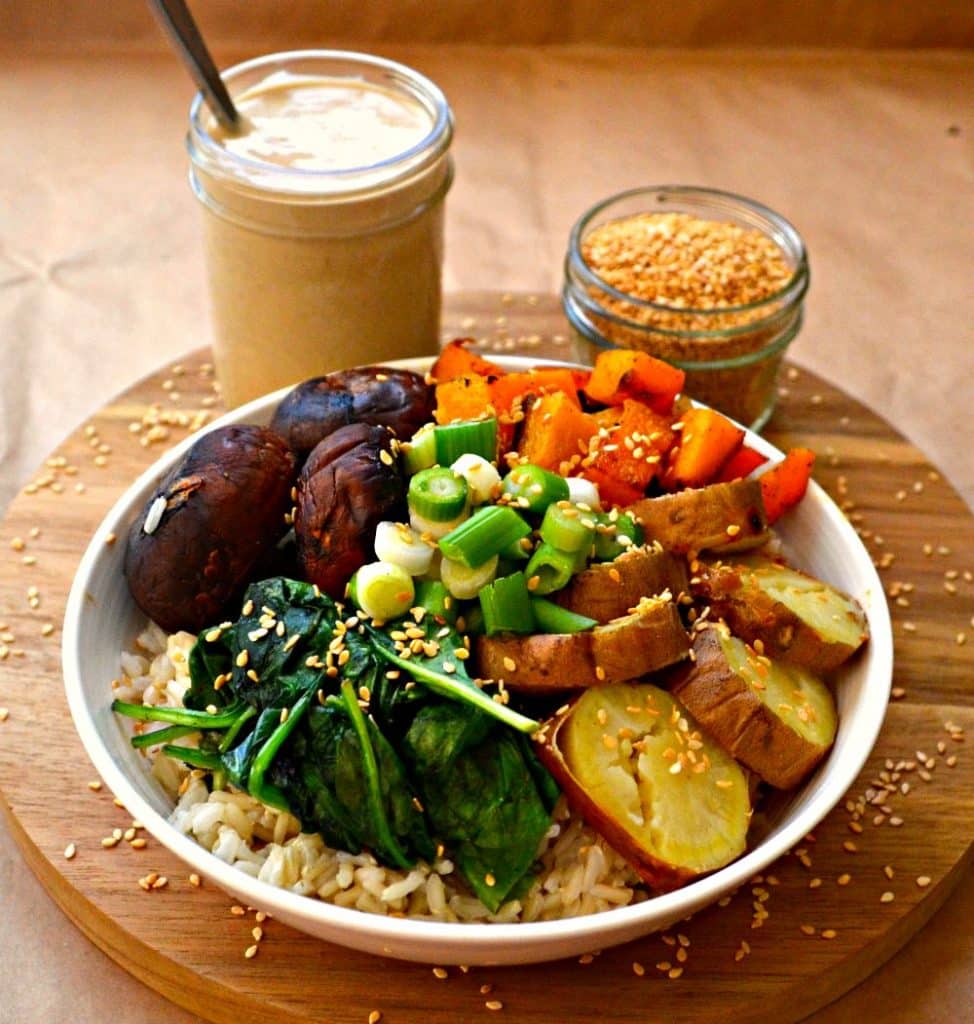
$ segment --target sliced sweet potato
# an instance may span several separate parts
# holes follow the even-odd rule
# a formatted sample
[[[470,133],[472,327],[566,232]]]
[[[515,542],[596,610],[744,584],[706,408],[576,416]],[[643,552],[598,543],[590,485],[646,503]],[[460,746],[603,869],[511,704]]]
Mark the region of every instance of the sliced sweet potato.
[[[582,411],[575,396],[558,391],[541,396],[532,404],[525,417],[518,452],[528,462],[569,476],[586,451],[590,438],[596,433],[597,427],[590,416]]]
[[[644,598],[659,595],[667,591],[676,599],[689,590],[686,559],[665,550],[656,543],[633,548],[609,562],[595,563],[572,578],[571,582],[554,596],[558,604],[569,610],[604,623],[627,614]]]
[[[728,863],[744,852],[751,813],[748,780],[741,767],[699,728],[677,699],[651,684],[622,683],[586,691],[568,708],[542,727],[541,758],[560,784],[570,804],[630,862],[645,881],[657,891],[668,891]]]
[[[760,485],[752,478],[726,483],[721,483],[642,500],[630,505],[627,511],[636,516],[643,526],[647,540],[658,540],[664,548],[683,554],[705,551],[732,551],[753,548],[765,543],[769,536]]]
[[[618,405],[628,398],[644,402],[658,412],[665,414],[671,411],[675,397],[684,388],[685,372],[644,352],[619,349],[600,351],[584,392],[594,401],[607,405]]]
[[[744,564],[700,565],[691,582],[694,594],[711,606],[713,617],[724,619],[734,635],[763,650],[766,655],[800,665],[819,675],[828,673],[850,657],[868,639],[869,627],[865,612],[856,600],[820,580],[779,563],[766,560],[752,560]]]
[[[572,634],[499,635],[478,638],[475,649],[477,675],[482,678],[503,681],[508,689],[535,692],[565,691],[637,678],[682,660],[689,654],[689,640],[674,602],[668,599],[644,599],[633,613],[586,631]]]
[[[672,692],[725,750],[770,785],[787,790],[798,784],[815,766],[833,745],[836,729],[836,713],[833,699],[826,685],[803,668],[761,656],[724,627],[715,625],[697,631],[694,640],[694,659],[671,686]]]
[[[546,395],[560,393],[580,408],[573,372],[569,369],[557,367],[542,367],[526,372],[507,373],[491,382],[492,404],[499,415],[509,414],[517,398],[523,399],[530,395]]]
[[[436,382],[443,382],[457,377],[478,375],[492,377],[498,377],[504,375],[506,371],[496,364],[480,356],[469,347],[475,343],[473,338],[454,339],[442,349],[431,369],[431,375]]]
[[[686,412],[681,418],[683,425],[680,435],[679,446],[671,466],[670,474],[676,486],[699,487],[712,482],[720,469],[740,447],[745,435],[744,430],[715,410],[703,407],[695,407]]]

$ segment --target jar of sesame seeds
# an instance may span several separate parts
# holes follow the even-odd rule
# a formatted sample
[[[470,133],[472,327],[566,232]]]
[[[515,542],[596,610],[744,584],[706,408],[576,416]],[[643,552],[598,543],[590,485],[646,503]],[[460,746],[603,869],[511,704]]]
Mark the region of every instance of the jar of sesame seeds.
[[[809,270],[805,247],[796,229],[780,215],[752,200],[717,190],[680,186],[662,186],[632,190],[608,198],[587,211],[572,228],[566,260],[562,305],[574,330],[593,356],[599,347],[639,348],[686,371],[686,393],[758,431],[767,423],[775,405],[779,364],[801,326]]]

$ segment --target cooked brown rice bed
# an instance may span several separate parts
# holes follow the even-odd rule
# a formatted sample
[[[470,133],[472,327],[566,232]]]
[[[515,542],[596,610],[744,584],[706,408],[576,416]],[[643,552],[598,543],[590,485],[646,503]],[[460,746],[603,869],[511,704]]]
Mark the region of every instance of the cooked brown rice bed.
[[[447,857],[428,864],[420,862],[410,871],[384,867],[368,852],[352,853],[329,848],[318,834],[300,833],[300,822],[292,815],[267,807],[247,794],[231,790],[209,792],[201,772],[192,770],[151,748],[146,753],[154,776],[176,802],[169,819],[173,826],[222,860],[264,882],[338,905],[372,913],[406,915],[442,921],[503,922],[548,920],[595,913],[646,899],[647,894],[630,866],[561,802],[538,856],[538,875],[523,899],[509,901],[493,914],[471,893]],[[137,638],[135,651],[122,654],[120,678],[113,683],[117,699],[155,705],[180,706],[189,684],[187,657],[196,637],[183,631],[169,636],[152,624]],[[180,742],[192,744],[191,736]]]

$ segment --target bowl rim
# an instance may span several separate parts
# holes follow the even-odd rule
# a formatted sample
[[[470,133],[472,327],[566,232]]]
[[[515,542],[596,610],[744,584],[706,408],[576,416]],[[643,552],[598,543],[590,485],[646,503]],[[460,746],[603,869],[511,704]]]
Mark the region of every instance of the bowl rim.
[[[246,420],[282,400],[293,384],[232,410],[176,444],[137,477],[117,499],[92,536],[77,569],[67,601],[63,625],[62,662],[65,689],[72,718],[83,745],[100,776],[127,809],[163,846],[223,889],[246,893],[250,904],[289,920],[318,920],[329,927],[341,944],[340,931],[346,928],[373,941],[415,939],[418,949],[436,943],[498,951],[513,944],[540,948],[569,940],[574,943],[590,939],[596,949],[639,933],[647,934],[711,903],[745,883],[799,843],[836,806],[861,771],[883,724],[892,680],[892,632],[885,592],[874,565],[852,526],[820,485],[811,481],[805,500],[811,499],[825,516],[829,532],[837,531],[858,554],[873,598],[869,613],[871,667],[866,680],[875,710],[865,723],[859,723],[860,745],[849,754],[826,790],[809,801],[787,825],[727,865],[672,892],[651,897],[641,902],[586,915],[547,921],[504,923],[480,922],[444,922],[386,916],[334,905],[259,880],[224,862],[177,829],[142,796],[101,740],[93,709],[84,701],[81,644],[83,618],[88,609],[87,584],[105,553],[110,533],[122,537],[127,521],[143,493],[175,464],[202,433]],[[568,361],[504,355],[496,361],[516,371],[539,365],[576,365]],[[748,430],[747,443],[772,458],[783,454],[774,445]],[[421,357],[382,364],[421,372],[429,368],[433,357]],[[555,959],[566,954],[554,951],[534,959]],[[106,680],[106,700],[111,691]]]

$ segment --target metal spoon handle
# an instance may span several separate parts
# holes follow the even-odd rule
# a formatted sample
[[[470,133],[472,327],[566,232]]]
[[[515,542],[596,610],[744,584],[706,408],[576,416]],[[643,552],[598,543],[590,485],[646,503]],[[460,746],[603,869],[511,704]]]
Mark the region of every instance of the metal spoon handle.
[[[196,24],[184,0],[149,0],[150,5],[167,34],[181,56],[216,117],[226,130],[239,131],[242,119],[234,104],[216,67]]]

